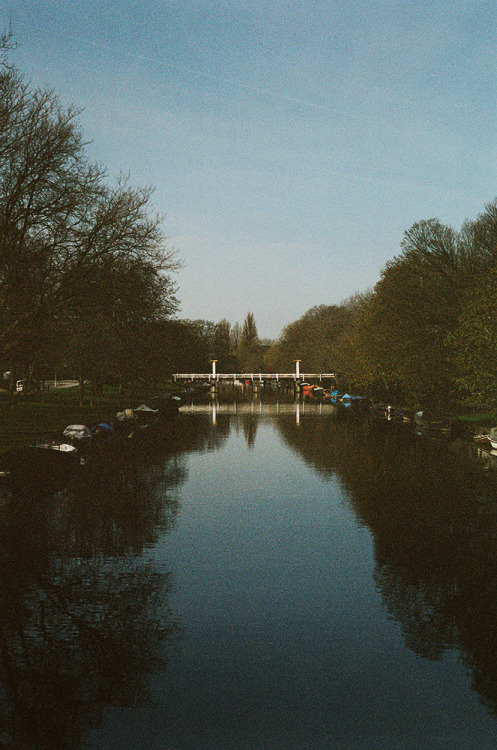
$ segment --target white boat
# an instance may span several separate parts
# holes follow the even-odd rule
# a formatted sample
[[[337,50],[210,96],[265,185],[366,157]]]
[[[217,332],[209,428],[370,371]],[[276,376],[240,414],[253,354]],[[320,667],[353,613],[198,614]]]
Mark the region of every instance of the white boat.
[[[84,425],[79,425],[70,425],[65,428],[62,434],[69,444],[79,446],[87,445],[90,441],[92,437],[92,433],[88,427]]]
[[[73,439],[86,439],[91,437],[91,432],[89,428],[84,425],[80,425],[75,424],[71,425],[68,425],[64,430],[62,434]]]
[[[64,435],[45,435],[36,443],[31,446],[32,449],[39,451],[53,451],[70,456],[78,454],[78,448],[70,442]]]
[[[497,427],[490,429],[489,434],[489,438],[491,445],[494,450],[497,450]]]

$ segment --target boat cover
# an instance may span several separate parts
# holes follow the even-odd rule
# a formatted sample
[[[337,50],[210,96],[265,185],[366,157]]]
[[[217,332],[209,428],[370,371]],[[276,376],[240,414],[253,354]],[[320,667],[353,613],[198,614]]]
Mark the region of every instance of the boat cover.
[[[136,413],[141,414],[158,414],[158,410],[153,409],[144,404],[143,404],[138,407],[134,408],[133,411],[136,415]]]
[[[116,414],[117,419],[121,421],[128,420],[132,420],[136,418],[136,416],[133,409],[128,408]]]
[[[63,436],[78,440],[89,439],[91,438],[91,431],[87,426],[83,425],[69,425],[63,430]]]

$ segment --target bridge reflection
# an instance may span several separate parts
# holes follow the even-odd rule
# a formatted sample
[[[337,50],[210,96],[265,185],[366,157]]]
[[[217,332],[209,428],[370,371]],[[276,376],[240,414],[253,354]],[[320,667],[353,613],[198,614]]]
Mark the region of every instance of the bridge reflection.
[[[295,414],[295,420],[298,425],[302,414],[311,414],[336,415],[338,410],[337,405],[327,403],[287,402],[265,403],[258,400],[254,400],[250,402],[242,402],[222,403],[215,401],[204,403],[193,403],[180,407],[180,411],[184,413],[202,413],[211,415],[212,423],[215,424],[218,415],[253,415],[272,416],[282,414]]]

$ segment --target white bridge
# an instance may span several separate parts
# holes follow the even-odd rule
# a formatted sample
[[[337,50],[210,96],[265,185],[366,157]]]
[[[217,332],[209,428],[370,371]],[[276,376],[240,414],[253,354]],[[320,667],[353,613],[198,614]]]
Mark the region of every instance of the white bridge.
[[[253,382],[272,381],[298,381],[331,379],[336,377],[336,373],[303,373],[299,374],[293,373],[234,373],[230,374],[222,373],[206,373],[202,374],[196,373],[179,373],[172,376],[175,381],[187,380],[188,381],[227,381],[243,383],[247,381]]]
[[[185,380],[190,382],[201,381],[211,382],[215,384],[221,381],[238,384],[255,383],[262,383],[266,381],[277,382],[290,382],[299,383],[311,380],[336,379],[337,373],[310,373],[300,372],[300,360],[296,360],[296,368],[294,373],[217,373],[216,368],[217,360],[212,360],[212,371],[209,373],[177,373],[172,376],[175,381],[181,381]]]

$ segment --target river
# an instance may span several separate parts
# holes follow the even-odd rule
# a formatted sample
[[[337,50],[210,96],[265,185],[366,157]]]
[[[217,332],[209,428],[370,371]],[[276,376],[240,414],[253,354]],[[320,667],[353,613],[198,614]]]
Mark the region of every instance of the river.
[[[497,748],[497,474],[487,470],[461,442],[418,437],[409,428],[338,416],[331,407],[255,404],[225,407],[188,407],[162,432],[124,450],[106,452],[63,486],[31,482],[0,509],[0,645],[2,720],[0,739],[2,747],[179,750],[438,750]]]

